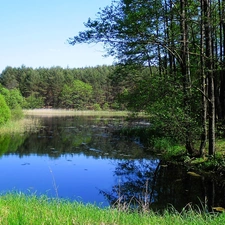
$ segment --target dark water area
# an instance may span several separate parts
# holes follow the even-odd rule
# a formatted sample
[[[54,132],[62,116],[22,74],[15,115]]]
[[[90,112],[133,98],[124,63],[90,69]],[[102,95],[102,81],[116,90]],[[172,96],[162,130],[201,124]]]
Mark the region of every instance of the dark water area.
[[[37,128],[37,132],[29,133],[25,135],[3,136],[0,137],[0,193],[5,193],[8,191],[21,191],[27,193],[40,195],[44,194],[50,197],[81,201],[85,203],[93,203],[103,207],[118,204],[141,205],[156,210],[164,209],[172,205],[178,210],[182,210],[184,207],[195,206],[207,208],[210,212],[211,207],[225,207],[225,180],[213,177],[191,176],[185,167],[164,162],[158,158],[151,155],[151,151],[143,147],[139,141],[139,136],[132,139],[128,139],[124,137],[119,137],[112,134],[113,130],[121,128],[126,121],[125,118],[119,117],[112,118],[108,117],[68,116],[66,117],[42,117],[38,118],[40,122]]]

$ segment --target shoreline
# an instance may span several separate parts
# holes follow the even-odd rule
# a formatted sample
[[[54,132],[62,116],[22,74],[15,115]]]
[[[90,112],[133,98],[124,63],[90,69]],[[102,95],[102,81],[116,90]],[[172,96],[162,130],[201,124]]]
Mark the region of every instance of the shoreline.
[[[129,113],[126,111],[101,111],[87,110],[83,110],[59,109],[34,109],[30,110],[23,110],[23,111],[25,115],[42,116],[127,116]]]

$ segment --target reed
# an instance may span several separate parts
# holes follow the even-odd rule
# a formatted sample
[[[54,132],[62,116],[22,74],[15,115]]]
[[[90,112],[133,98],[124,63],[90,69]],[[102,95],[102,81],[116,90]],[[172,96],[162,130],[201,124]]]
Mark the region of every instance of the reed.
[[[127,116],[128,114],[128,112],[124,111],[103,111],[85,110],[74,110],[56,109],[35,109],[31,110],[25,110],[23,111],[25,115],[44,116],[83,116]]]
[[[28,118],[22,118],[24,119],[16,120],[12,120],[8,122],[2,126],[0,128],[0,135],[6,134],[10,134],[19,133],[23,134],[23,133],[32,131],[32,132],[36,130],[39,123],[39,119],[38,118],[34,119]]]

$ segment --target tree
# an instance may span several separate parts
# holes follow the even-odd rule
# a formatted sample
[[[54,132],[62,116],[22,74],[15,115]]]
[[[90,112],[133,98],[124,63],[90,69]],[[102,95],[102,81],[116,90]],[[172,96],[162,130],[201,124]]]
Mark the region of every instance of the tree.
[[[67,86],[69,85],[64,85],[60,98],[62,106],[66,107],[67,108],[84,109],[89,103],[92,96],[92,92],[93,92],[92,86],[79,80],[74,80],[72,84],[73,85]]]
[[[0,76],[0,81],[6,90],[14,90],[13,83],[16,83],[18,87],[16,88],[19,90],[27,103],[22,106],[26,108],[49,107],[67,107],[61,102],[60,98],[63,97],[61,93],[65,84],[70,88],[74,80],[79,80],[83,82],[91,85],[93,90],[92,97],[88,103],[87,107],[91,104],[99,104],[102,108],[105,104],[111,106],[115,98],[116,94],[112,88],[109,77],[111,76],[114,70],[114,66],[101,66],[69,69],[69,68],[64,69],[60,67],[43,68],[39,68],[35,69],[23,66],[19,68],[6,68]],[[10,81],[13,76],[13,82]],[[65,102],[67,100],[64,98]],[[10,86],[11,88],[7,88]]]
[[[6,88],[11,89],[18,88],[19,84],[16,78],[16,68],[14,68],[7,66],[3,72],[2,72],[0,80],[1,80],[1,84],[5,86]]]
[[[11,113],[9,108],[6,103],[4,98],[0,93],[0,126],[4,124],[8,121],[9,121],[11,117]]]
[[[24,100],[19,90],[17,89],[7,89],[0,85],[0,93],[4,98],[6,102],[6,103],[10,109],[14,109],[20,107],[22,108],[24,101]]]
[[[209,155],[214,155],[215,151],[215,99],[214,76],[214,69],[213,54],[212,37],[212,33],[211,5],[211,0],[205,0],[204,5],[205,25],[205,31],[206,59],[206,63],[207,75],[209,84],[208,87],[209,107]]]
[[[4,98],[5,100],[7,105],[11,111],[11,119],[19,119],[23,117],[22,107],[24,106],[24,99],[21,94],[19,90],[17,89],[11,89],[9,90],[5,88],[0,85],[0,93]]]

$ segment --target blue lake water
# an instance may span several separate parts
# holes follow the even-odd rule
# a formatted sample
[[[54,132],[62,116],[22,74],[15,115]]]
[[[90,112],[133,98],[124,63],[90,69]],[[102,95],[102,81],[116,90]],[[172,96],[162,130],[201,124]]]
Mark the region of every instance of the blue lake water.
[[[47,156],[40,156],[34,155],[18,157],[18,155],[13,155],[3,156],[0,160],[0,170],[2,171],[0,177],[0,185],[2,190],[18,190],[33,193],[42,194],[46,194],[51,197],[67,198],[80,201],[107,205],[103,196],[99,194],[99,188],[104,189],[109,189],[117,181],[113,176],[112,170],[113,172],[114,167],[109,160],[99,160],[89,156],[81,155],[76,155],[66,154],[56,159],[52,159]]]
[[[10,191],[21,191],[29,194],[46,195],[52,198],[62,198],[96,204],[103,207],[116,204],[119,199],[121,203],[131,203],[144,202],[151,208],[156,209],[165,209],[169,204],[180,210],[188,204],[197,205],[201,207],[203,205],[224,207],[224,180],[210,177],[191,177],[187,172],[187,168],[177,165],[167,163],[151,155],[151,151],[145,149],[139,141],[141,137],[134,137],[132,140],[122,136],[113,135],[113,131],[122,127],[126,124],[125,118],[121,117],[112,118],[108,117],[87,117],[82,116],[66,117],[42,117],[38,118],[37,131],[19,135],[0,137],[0,192],[3,193]],[[34,120],[38,117],[32,117]]]

